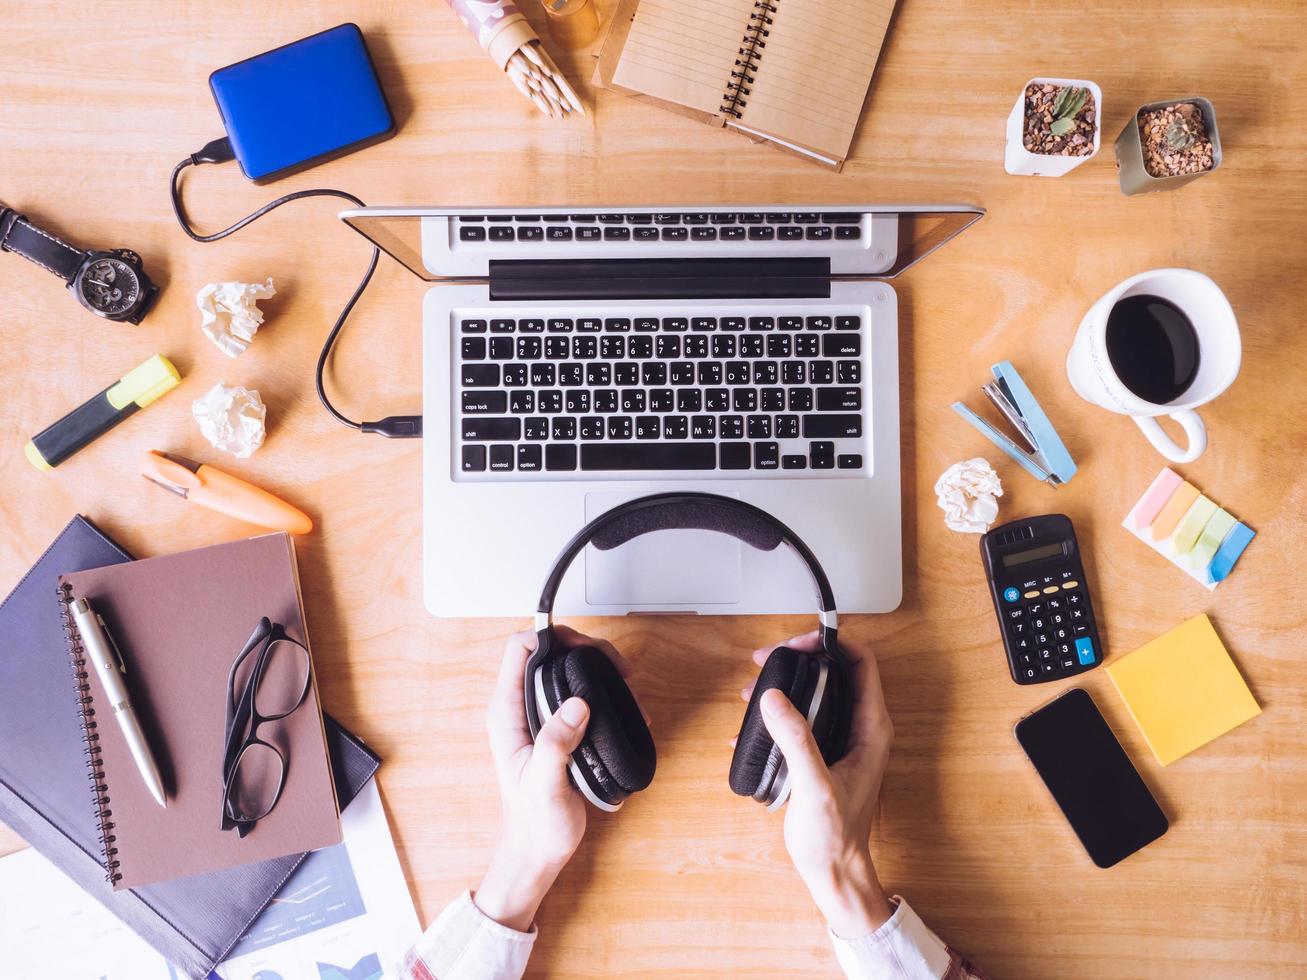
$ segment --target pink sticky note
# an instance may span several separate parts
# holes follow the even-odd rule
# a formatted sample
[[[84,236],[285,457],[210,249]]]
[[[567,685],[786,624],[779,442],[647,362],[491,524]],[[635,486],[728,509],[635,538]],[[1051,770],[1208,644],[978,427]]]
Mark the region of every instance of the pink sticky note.
[[[1164,506],[1183,482],[1182,478],[1169,468],[1163,468],[1136,505],[1134,511],[1136,528],[1141,531],[1149,528]]]

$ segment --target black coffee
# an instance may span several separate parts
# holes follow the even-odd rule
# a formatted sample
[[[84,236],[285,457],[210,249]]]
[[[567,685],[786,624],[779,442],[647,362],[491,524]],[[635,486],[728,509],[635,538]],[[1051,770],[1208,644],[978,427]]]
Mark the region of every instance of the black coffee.
[[[1198,336],[1190,320],[1176,305],[1158,296],[1144,294],[1131,296],[1117,302],[1109,314],[1106,331],[1106,345],[1112,368],[1130,391],[1143,400],[1160,405],[1174,401],[1187,391],[1198,373],[1200,358]]]

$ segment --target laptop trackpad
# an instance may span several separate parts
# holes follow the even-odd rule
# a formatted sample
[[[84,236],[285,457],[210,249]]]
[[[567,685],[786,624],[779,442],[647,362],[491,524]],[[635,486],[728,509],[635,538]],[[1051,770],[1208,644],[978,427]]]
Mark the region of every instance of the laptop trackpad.
[[[649,606],[654,607],[683,604],[730,604],[740,602],[741,543],[718,532],[677,529],[639,536],[610,551],[600,551],[591,546],[585,551],[586,602],[596,605]],[[587,522],[618,504],[643,494],[587,493],[585,503]]]

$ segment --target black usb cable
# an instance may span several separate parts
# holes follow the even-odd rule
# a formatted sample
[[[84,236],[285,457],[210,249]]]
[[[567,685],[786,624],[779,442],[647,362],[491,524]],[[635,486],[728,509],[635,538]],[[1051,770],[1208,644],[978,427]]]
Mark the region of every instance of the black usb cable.
[[[197,152],[180,161],[173,169],[170,182],[171,200],[174,212],[181,227],[192,240],[205,243],[221,240],[283,205],[296,200],[314,197],[333,197],[345,200],[357,207],[363,207],[364,203],[352,194],[335,189],[319,188],[298,191],[276,199],[224,229],[207,235],[198,233],[189,222],[181,202],[180,177],[183,170],[189,166],[226,163],[234,159],[234,153],[228,139],[224,137],[210,142]],[[422,436],[422,419],[420,415],[390,416],[377,421],[357,422],[347,417],[332,404],[325,390],[324,375],[335,342],[348,317],[371,280],[379,260],[380,250],[374,245],[368,268],[327,335],[316,364],[315,381],[317,396],[330,415],[342,424],[364,433],[377,433],[390,438],[413,438]]]

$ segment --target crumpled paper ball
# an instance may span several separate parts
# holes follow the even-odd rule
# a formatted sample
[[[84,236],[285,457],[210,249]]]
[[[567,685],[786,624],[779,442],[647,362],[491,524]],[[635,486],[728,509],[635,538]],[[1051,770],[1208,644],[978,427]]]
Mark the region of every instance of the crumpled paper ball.
[[[201,329],[224,354],[234,358],[248,348],[264,319],[264,315],[257,305],[258,301],[276,295],[273,279],[269,277],[264,284],[231,282],[209,283],[200,289],[196,297],[196,303],[202,315]]]
[[[192,413],[205,439],[218,449],[231,453],[239,458],[248,458],[264,442],[265,432],[266,408],[258,392],[239,386],[227,386],[220,381],[203,396],[192,403]]]
[[[941,475],[935,485],[938,506],[944,511],[946,524],[950,529],[961,532],[983,534],[990,528],[998,513],[997,498],[1003,494],[1001,480],[986,459],[978,457],[952,465]]]

